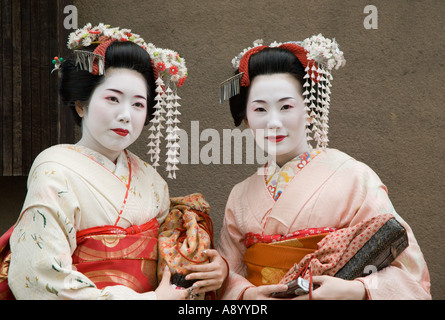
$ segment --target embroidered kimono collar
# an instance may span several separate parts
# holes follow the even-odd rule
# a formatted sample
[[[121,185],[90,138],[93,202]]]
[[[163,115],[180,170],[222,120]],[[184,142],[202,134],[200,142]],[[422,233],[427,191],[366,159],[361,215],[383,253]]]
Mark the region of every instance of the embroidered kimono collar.
[[[281,169],[274,160],[270,160],[265,166],[265,171],[266,175],[264,176],[267,189],[276,202],[284,191],[286,187],[295,176],[301,170],[314,158],[322,151],[318,150],[313,150],[310,152],[306,152],[299,155],[285,164]]]
[[[267,234],[272,234],[279,233],[284,235],[289,233],[289,229],[297,218],[303,208],[309,200],[323,184],[345,162],[352,158],[344,153],[328,149],[321,152],[316,158],[308,164],[306,170],[301,170],[289,184],[286,189],[288,192],[283,192],[282,196],[276,201],[272,197],[267,189],[264,176],[257,173],[248,178],[249,180],[246,192],[248,208],[259,223],[260,230]],[[259,197],[264,200],[258,201]]]
[[[95,151],[83,146],[77,145],[67,145],[67,148],[78,152],[84,155],[99,164],[112,173],[122,181],[126,184],[128,182],[129,174],[128,160],[127,156],[125,152],[121,152],[121,153],[116,160],[116,163],[113,162],[105,156]]]

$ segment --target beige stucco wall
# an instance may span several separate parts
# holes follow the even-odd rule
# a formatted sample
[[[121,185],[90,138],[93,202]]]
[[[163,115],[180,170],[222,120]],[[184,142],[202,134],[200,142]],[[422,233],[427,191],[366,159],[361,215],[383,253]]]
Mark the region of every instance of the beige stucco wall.
[[[73,2],[78,10],[79,28],[87,22],[102,22],[131,29],[155,45],[176,50],[186,59],[190,77],[180,91],[182,99],[182,128],[190,133],[191,121],[199,121],[200,131],[210,127],[219,131],[234,128],[227,103],[220,105],[218,99],[218,84],[232,74],[231,59],[256,39],[263,38],[265,42],[300,40],[317,33],[336,38],[347,59],[346,67],[334,74],[330,121],[330,146],[341,150],[366,163],[374,169],[388,187],[390,196],[397,211],[412,226],[430,269],[433,299],[445,299],[445,278],[442,271],[445,259],[442,233],[445,184],[445,167],[442,159],[445,154],[445,113],[443,103],[444,62],[443,57],[445,1],[378,0],[368,1],[319,1],[221,0],[217,1],[201,0],[188,1],[180,0],[151,1],[79,0]],[[172,197],[201,191],[211,205],[211,214],[218,235],[222,224],[225,203],[232,186],[254,172],[256,166],[243,164],[222,165],[187,164],[182,166],[177,180],[168,180]],[[367,4],[374,4],[378,10],[378,30],[365,30],[363,23],[366,16],[363,11]],[[148,133],[147,127],[140,139],[131,149],[146,160]],[[201,148],[209,142],[201,141]]]

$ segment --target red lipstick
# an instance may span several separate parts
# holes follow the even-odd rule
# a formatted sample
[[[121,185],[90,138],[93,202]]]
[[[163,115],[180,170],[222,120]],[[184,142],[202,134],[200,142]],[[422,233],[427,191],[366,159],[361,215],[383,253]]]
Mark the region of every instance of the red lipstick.
[[[280,142],[286,138],[286,136],[282,135],[278,135],[280,136],[270,136],[266,138],[271,142],[275,142],[276,143]]]
[[[121,136],[125,136],[129,134],[129,131],[125,129],[118,128],[116,129],[112,129],[112,131],[113,131],[117,134]]]

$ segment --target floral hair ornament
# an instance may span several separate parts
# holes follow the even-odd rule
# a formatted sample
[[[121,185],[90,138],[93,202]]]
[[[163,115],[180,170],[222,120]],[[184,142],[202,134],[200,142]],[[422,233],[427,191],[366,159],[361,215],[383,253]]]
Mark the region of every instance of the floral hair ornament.
[[[330,89],[333,78],[331,72],[333,68],[338,69],[345,65],[346,61],[335,40],[328,39],[319,34],[301,41],[281,43],[274,42],[268,46],[263,45],[263,40],[256,40],[253,44],[253,46],[243,50],[239,55],[232,59],[232,66],[239,72],[235,75],[220,84],[220,103],[238,94],[241,86],[248,87],[250,83],[248,68],[250,58],[253,54],[257,53],[266,48],[279,48],[286,49],[294,53],[305,69],[306,75],[304,76],[305,82],[303,86],[303,94],[307,120],[306,133],[308,142],[312,140],[316,141],[316,148],[326,149],[328,142],[328,118],[330,102]]]
[[[56,56],[52,61],[52,64],[54,64],[54,68],[51,72],[51,73],[55,71],[55,70],[59,70],[61,65],[64,60],[61,56],[60,58]]]
[[[82,70],[86,70],[95,75],[105,75],[105,54],[108,47],[115,41],[121,42],[130,41],[140,46],[147,51],[151,59],[156,85],[156,90],[154,118],[150,122],[149,149],[148,154],[153,167],[157,169],[160,159],[162,133],[165,128],[167,153],[166,164],[169,178],[175,179],[179,161],[179,138],[178,117],[181,113],[178,110],[180,98],[177,93],[177,88],[183,85],[188,75],[184,59],[174,50],[158,48],[151,43],[146,43],[139,35],[132,33],[130,29],[121,29],[117,27],[112,28],[102,23],[93,27],[90,22],[83,27],[73,32],[69,35],[67,47],[74,51],[77,66]],[[81,49],[97,43],[98,45],[93,52]]]

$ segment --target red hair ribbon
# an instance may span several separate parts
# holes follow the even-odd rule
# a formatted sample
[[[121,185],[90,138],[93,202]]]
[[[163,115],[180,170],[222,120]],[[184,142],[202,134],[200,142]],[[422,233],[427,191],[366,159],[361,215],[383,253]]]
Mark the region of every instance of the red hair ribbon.
[[[256,46],[245,53],[241,59],[239,65],[239,72],[242,73],[243,71],[244,75],[242,77],[241,82],[241,86],[242,86],[246,87],[250,85],[250,80],[248,74],[249,74],[248,69],[248,67],[251,55],[257,53],[266,48],[268,48],[268,46]]]
[[[245,87],[249,86],[250,82],[248,68],[250,57],[266,48],[270,48],[267,46],[258,46],[251,49],[244,54],[240,61],[239,68],[239,73],[244,72],[240,84]],[[294,53],[305,69],[308,65],[311,69],[314,65],[317,69],[316,63],[312,60],[307,60],[307,51],[302,47],[294,43],[284,43],[277,48],[286,49]],[[312,78],[315,83],[319,82],[317,81],[318,73],[315,71],[310,70],[308,73],[312,72]]]
[[[111,39],[103,42],[93,51],[93,53],[102,56],[104,59],[104,69],[105,67],[105,54],[108,47],[115,41],[117,41],[115,39]],[[98,62],[96,59],[93,64],[92,72],[90,72],[94,75],[98,75],[99,73],[99,69]]]
[[[154,60],[151,60],[151,64],[153,72],[154,77],[155,81],[158,77],[159,71],[157,67],[154,62]]]

